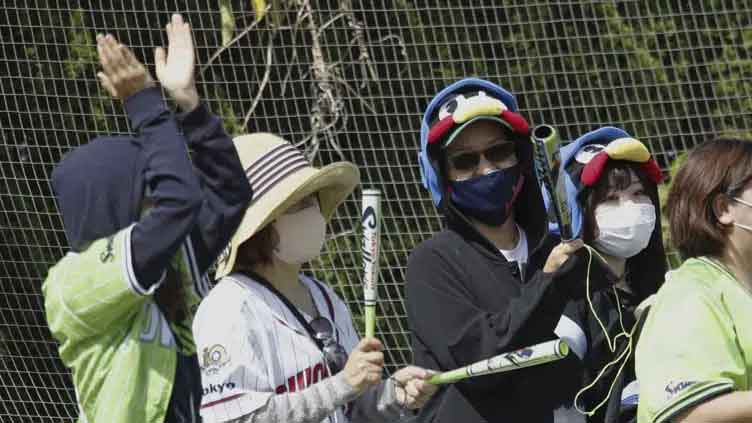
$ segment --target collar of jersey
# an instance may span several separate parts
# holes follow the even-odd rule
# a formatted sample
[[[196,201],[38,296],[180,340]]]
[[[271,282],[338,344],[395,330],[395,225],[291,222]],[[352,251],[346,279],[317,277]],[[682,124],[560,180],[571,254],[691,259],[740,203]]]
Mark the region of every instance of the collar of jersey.
[[[328,319],[331,323],[335,331],[339,332],[334,320],[334,316],[330,316],[325,301],[318,289],[313,286],[315,282],[311,280],[303,274],[299,274],[298,279],[308,290],[313,299],[314,305],[319,315]],[[227,277],[246,289],[253,290],[257,287],[261,289],[280,303],[285,310],[287,308],[274,292],[270,291],[266,286],[256,281],[251,277],[243,273],[235,272]],[[302,336],[309,337],[305,329],[297,319],[292,319],[295,323],[290,323],[284,312],[280,312],[281,308],[269,306],[270,311],[280,323]],[[304,311],[298,309],[302,316],[310,321],[313,317]],[[335,337],[339,340],[339,335]],[[326,311],[322,313],[322,309]]]
[[[709,264],[719,270],[735,283],[741,286],[744,291],[752,297],[752,289],[743,282],[738,280],[734,274],[722,263],[715,259],[710,257],[705,256],[698,258],[698,260]]]
[[[309,338],[309,336],[306,331],[299,322],[295,318],[290,319],[286,316],[284,311],[287,307],[282,300],[278,298],[276,294],[260,283],[259,283],[249,276],[238,272],[236,272],[226,277],[239,285],[243,288],[252,292],[260,290],[264,293],[263,298],[275,320],[279,321],[279,323],[300,335]],[[298,311],[306,318],[311,317],[301,310]],[[274,303],[270,304],[266,299],[271,297]],[[254,307],[254,304],[249,304],[250,307]],[[271,305],[276,303],[278,306]],[[318,310],[318,304],[315,305]]]

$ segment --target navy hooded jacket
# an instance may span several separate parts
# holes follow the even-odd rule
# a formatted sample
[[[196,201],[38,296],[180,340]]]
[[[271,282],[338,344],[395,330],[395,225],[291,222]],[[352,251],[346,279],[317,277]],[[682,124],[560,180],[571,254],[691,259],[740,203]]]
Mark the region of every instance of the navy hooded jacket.
[[[189,235],[197,260],[199,273],[204,273],[229,241],[251,197],[252,192],[231,140],[223,130],[220,119],[210,114],[204,103],[188,114],[179,115],[176,120],[165,107],[158,88],[150,88],[127,99],[125,107],[137,137],[100,137],[69,152],[53,171],[52,183],[68,240],[73,251],[81,251],[92,241],[112,234],[136,222],[131,235],[134,271],[143,285],[156,282],[184,239]],[[153,207],[143,218],[139,217],[148,186]],[[194,151],[192,164],[185,143]]]

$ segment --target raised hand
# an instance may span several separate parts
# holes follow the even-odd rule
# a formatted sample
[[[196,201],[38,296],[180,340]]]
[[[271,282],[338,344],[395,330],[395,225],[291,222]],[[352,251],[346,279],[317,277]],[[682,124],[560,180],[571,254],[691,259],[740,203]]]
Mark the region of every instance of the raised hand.
[[[182,110],[191,111],[198,105],[199,99],[195,83],[194,73],[195,67],[195,57],[193,41],[190,25],[184,21],[180,14],[173,14],[171,22],[166,25],[168,44],[167,51],[160,47],[155,50],[156,75],[161,84]]]
[[[399,370],[392,375],[395,385],[397,400],[403,407],[410,409],[416,409],[422,407],[438,389],[438,385],[429,384],[427,381],[432,375],[436,374],[436,372],[415,366],[408,366]]]
[[[97,49],[100,63],[103,70],[96,74],[103,87],[115,98],[123,100],[144,89],[154,86],[154,81],[144,65],[136,58],[128,47],[120,43],[110,34],[105,35],[97,34]]]
[[[343,370],[346,382],[351,386],[359,393],[363,392],[366,388],[380,383],[384,364],[383,347],[382,343],[378,340],[374,338],[363,338],[349,355],[347,362]]]

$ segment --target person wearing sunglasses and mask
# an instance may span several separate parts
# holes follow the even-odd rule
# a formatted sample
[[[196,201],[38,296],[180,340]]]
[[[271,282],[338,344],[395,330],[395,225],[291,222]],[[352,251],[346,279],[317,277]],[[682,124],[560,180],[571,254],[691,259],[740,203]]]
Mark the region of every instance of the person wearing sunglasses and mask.
[[[752,248],[752,140],[721,138],[703,143],[691,151],[675,176],[666,202],[672,242],[686,261],[677,269],[668,273],[664,284],[658,292],[644,327],[636,353],[636,370],[640,385],[639,422],[752,422]]]
[[[560,277],[574,281],[586,281],[590,289],[586,298],[570,302],[556,329],[557,335],[566,340],[574,354],[567,359],[573,376],[566,378],[576,409],[591,422],[634,422],[636,417],[638,385],[635,379],[633,353],[639,331],[638,314],[643,318],[647,315],[639,305],[657,291],[663,281],[666,268],[666,259],[660,222],[660,210],[657,185],[662,181],[662,173],[643,143],[623,130],[615,127],[603,127],[585,134],[560,150],[567,204],[572,218],[572,233],[588,245],[587,254],[578,254],[578,264]],[[550,222],[549,229],[558,236],[558,226]],[[548,192],[543,189],[546,205],[550,204]]]
[[[386,380],[382,380],[384,360],[381,342],[374,338],[358,339],[348,307],[328,286],[300,272],[302,265],[318,257],[325,239],[326,224],[336,209],[352,192],[359,182],[359,170],[350,162],[337,162],[321,168],[313,168],[301,153],[289,143],[272,134],[254,134],[236,138],[235,144],[255,195],[226,253],[218,261],[217,276],[222,278],[200,306],[193,327],[200,357],[204,395],[201,410],[204,422],[381,422],[394,421],[423,404],[437,389],[425,381],[433,373],[411,365],[399,370]]]
[[[584,296],[584,281],[558,283],[557,274],[568,266],[569,259],[582,245],[581,241],[559,243],[547,234],[545,206],[534,173],[528,123],[517,111],[516,97],[499,86],[484,80],[469,78],[450,85],[433,98],[423,116],[419,160],[424,184],[446,222],[446,228],[414,249],[408,260],[406,302],[415,364],[444,372],[506,352],[554,339],[554,330],[568,300]],[[559,387],[560,366],[555,363],[507,373],[472,378],[443,388],[420,412],[420,422],[564,422],[566,410],[566,391]]]

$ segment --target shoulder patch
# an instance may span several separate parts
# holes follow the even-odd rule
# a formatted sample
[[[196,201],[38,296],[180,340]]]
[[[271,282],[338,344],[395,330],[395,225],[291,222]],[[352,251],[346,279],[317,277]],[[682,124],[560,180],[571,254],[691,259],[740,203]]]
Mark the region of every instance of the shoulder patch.
[[[215,374],[223,367],[230,362],[230,357],[225,346],[218,344],[213,345],[213,346],[205,348],[202,353],[201,364],[201,369],[209,374]]]

